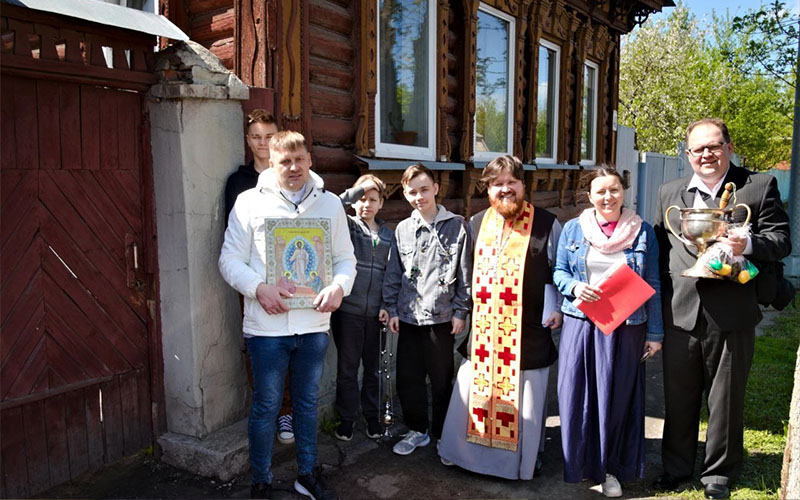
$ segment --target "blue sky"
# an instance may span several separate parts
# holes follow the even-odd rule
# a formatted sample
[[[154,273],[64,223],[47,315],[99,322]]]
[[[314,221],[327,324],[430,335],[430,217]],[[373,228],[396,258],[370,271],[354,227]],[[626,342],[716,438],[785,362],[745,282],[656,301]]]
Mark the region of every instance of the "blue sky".
[[[742,15],[751,9],[756,9],[764,4],[771,3],[771,0],[735,0],[727,4],[718,0],[691,0],[684,2],[700,20],[705,16],[710,22],[712,10],[716,11],[718,15],[724,15],[726,8],[731,18],[737,15]],[[793,4],[796,4],[797,0],[786,0],[785,3],[790,9]],[[666,15],[663,13],[651,15],[651,18],[656,19],[660,16]],[[664,8],[664,12],[668,14],[673,8]]]

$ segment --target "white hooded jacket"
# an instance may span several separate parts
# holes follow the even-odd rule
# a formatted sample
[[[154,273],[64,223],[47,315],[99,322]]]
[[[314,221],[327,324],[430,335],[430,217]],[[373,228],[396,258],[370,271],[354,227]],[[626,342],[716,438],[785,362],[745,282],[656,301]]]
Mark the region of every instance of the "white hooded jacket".
[[[243,332],[249,336],[283,336],[328,331],[331,313],[322,313],[312,309],[293,309],[286,313],[270,315],[265,311],[256,298],[256,288],[266,280],[266,245],[264,223],[267,218],[291,219],[296,218],[328,218],[331,222],[331,240],[333,263],[333,283],[341,286],[345,296],[350,293],[355,276],[356,261],[349,233],[346,215],[339,197],[324,190],[322,178],[309,170],[311,187],[301,202],[296,205],[282,195],[274,170],[270,168],[260,173],[256,187],[240,194],[230,214],[219,261],[219,268],[224,280],[244,296],[244,309]]]

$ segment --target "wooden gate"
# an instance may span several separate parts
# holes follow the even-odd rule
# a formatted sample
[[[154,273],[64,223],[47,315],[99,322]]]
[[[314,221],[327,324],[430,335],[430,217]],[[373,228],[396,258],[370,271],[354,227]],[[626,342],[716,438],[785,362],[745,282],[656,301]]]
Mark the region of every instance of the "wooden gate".
[[[3,5],[3,30],[0,178],[0,326],[0,433],[2,440],[2,497],[30,496],[151,444],[157,424],[161,382],[158,330],[154,322],[155,250],[152,209],[152,179],[147,122],[142,93],[153,79],[151,72],[153,37]]]

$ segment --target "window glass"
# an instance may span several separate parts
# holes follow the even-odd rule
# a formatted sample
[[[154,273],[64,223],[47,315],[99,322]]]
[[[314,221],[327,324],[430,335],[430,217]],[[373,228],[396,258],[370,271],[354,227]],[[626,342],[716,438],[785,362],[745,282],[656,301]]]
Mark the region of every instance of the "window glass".
[[[581,159],[589,162],[593,162],[595,158],[596,105],[597,93],[597,66],[587,61],[584,67],[583,115],[582,120],[581,151]]]
[[[477,158],[483,153],[509,153],[511,149],[510,143],[512,110],[510,95],[510,86],[513,81],[510,44],[513,32],[513,19],[495,10],[482,5],[478,12],[477,35],[477,65],[475,139],[475,153]]]
[[[558,89],[558,74],[559,54],[558,47],[544,42],[539,46],[539,65],[537,99],[536,150],[537,158],[556,160],[557,118],[556,112]]]
[[[429,144],[429,111],[434,104],[430,101],[429,82],[432,76],[429,72],[429,30],[429,2],[425,0],[381,0],[379,4],[380,11],[379,24],[379,124],[378,143],[428,148]]]

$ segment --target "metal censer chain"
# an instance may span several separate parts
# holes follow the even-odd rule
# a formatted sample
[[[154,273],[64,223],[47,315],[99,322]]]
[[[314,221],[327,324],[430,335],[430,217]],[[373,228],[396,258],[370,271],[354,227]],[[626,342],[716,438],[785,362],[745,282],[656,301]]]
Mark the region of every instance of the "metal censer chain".
[[[379,358],[379,368],[378,372],[380,380],[379,383],[379,412],[382,409],[379,419],[384,428],[384,432],[380,439],[389,438],[393,436],[390,430],[395,421],[395,417],[393,411],[393,398],[391,374],[391,365],[393,357],[392,346],[392,341],[388,327],[384,325],[380,331],[380,336],[381,348]]]

